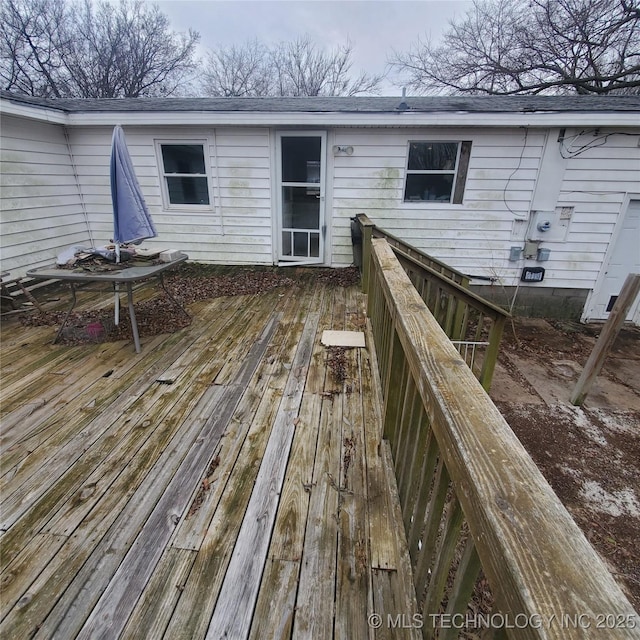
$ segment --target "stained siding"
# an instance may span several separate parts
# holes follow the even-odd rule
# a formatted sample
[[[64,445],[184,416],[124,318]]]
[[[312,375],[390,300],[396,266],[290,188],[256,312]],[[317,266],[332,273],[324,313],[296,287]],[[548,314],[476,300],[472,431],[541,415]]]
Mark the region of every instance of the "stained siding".
[[[22,276],[30,268],[53,262],[60,251],[67,246],[90,244],[88,230],[67,144],[62,126],[23,120],[5,115],[2,119],[2,135],[0,191],[1,225],[1,250],[2,270],[10,272],[12,276]]]
[[[180,249],[188,253],[191,259],[216,263],[259,264],[272,264],[272,242],[269,132],[265,129],[210,129],[187,127],[148,128],[125,127],[125,134],[132,161],[146,201],[158,231],[158,237],[145,242],[145,246]],[[80,127],[73,130],[71,137],[73,151],[77,161],[84,197],[89,211],[91,226],[99,245],[108,242],[112,238],[113,229],[109,174],[110,149],[112,129],[102,127]],[[163,200],[161,171],[156,153],[156,142],[178,142],[186,141],[203,141],[209,180],[210,205],[206,207],[176,206],[167,207]]]
[[[468,273],[492,274],[502,272],[510,242],[514,217],[526,215],[529,209],[545,137],[545,131],[530,131],[523,149],[524,135],[521,130],[426,129],[336,130],[334,144],[354,146],[354,155],[334,157],[335,174],[332,207],[334,218],[333,264],[349,264],[352,259],[351,246],[346,234],[351,216],[364,211],[378,224],[392,233],[406,239],[425,251]],[[407,148],[409,140],[457,141],[470,139],[473,143],[463,204],[455,205],[436,203],[403,203]]]
[[[557,206],[575,206],[566,241],[562,243],[549,243],[553,259],[549,262],[559,286],[594,287],[617,223],[622,219],[623,207],[627,193],[640,193],[640,135],[637,131],[604,129],[597,132],[597,136],[590,132],[581,138],[586,143],[595,141],[601,136],[611,134],[603,145],[588,149],[579,155],[569,158]]]
[[[509,262],[510,246],[523,246],[547,134],[545,129],[529,129],[525,136],[525,129],[491,129],[487,128],[433,129],[389,129],[336,129],[332,144],[354,146],[354,155],[334,157],[333,222],[333,264],[347,265],[353,260],[349,232],[349,219],[360,212],[366,213],[379,225],[466,273],[497,277],[503,286],[518,284],[522,266],[545,266],[544,286],[593,289],[627,192],[640,192],[640,153],[637,130],[615,130],[629,135],[611,135],[602,144],[567,160],[556,206],[573,206],[574,210],[566,238],[543,242],[540,246],[551,250],[550,260],[542,263],[533,260]],[[403,203],[403,195],[408,140],[473,140],[463,204]],[[552,130],[548,141],[556,152],[557,133]],[[601,137],[614,130],[598,131]],[[568,131],[566,135],[575,135],[577,131]]]
[[[545,185],[537,184],[547,136],[555,154],[558,134],[542,128],[360,128],[336,128],[328,131],[327,197],[328,259],[335,267],[353,263],[349,220],[359,212],[367,213],[377,224],[466,273],[498,277],[500,285],[516,285],[523,266],[543,265],[546,269],[545,286],[593,289],[627,193],[640,192],[640,153],[637,130],[596,132],[607,139],[562,163],[563,178],[554,186],[558,206],[574,207],[567,235],[559,240],[545,240],[541,247],[551,249],[551,259],[544,263],[529,261],[508,262],[510,246],[522,246],[535,196]],[[265,127],[230,128],[133,126],[124,129],[138,178],[160,236],[144,244],[161,248],[180,248],[194,259],[218,263],[267,264],[273,263],[273,132]],[[62,247],[88,243],[88,233],[62,126],[3,118],[2,222],[3,268],[14,270],[52,261]],[[409,140],[469,140],[473,142],[463,204],[403,203],[407,147]],[[70,134],[71,146],[93,236],[99,245],[110,241],[113,231],[109,168],[112,127],[72,127]],[[210,208],[166,207],[162,194],[162,178],[155,149],[157,141],[203,140],[209,174]],[[353,146],[353,155],[332,154],[333,145]],[[568,130],[567,137],[579,132]]]

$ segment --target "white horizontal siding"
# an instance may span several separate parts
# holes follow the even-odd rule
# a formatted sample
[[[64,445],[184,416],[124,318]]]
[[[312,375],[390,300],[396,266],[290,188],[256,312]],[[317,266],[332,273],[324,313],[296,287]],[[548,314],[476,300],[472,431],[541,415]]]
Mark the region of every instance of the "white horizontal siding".
[[[567,237],[541,245],[551,250],[550,260],[543,263],[532,261],[508,262],[510,246],[521,246],[534,193],[545,186],[537,184],[547,136],[545,129],[497,128],[342,128],[329,131],[328,141],[326,210],[331,263],[339,267],[353,262],[349,219],[364,211],[380,226],[466,273],[498,277],[503,285],[516,284],[523,266],[543,265],[546,269],[545,286],[593,288],[627,194],[640,192],[640,153],[637,136],[610,135],[603,143],[567,160],[556,206],[574,206]],[[160,236],[144,244],[161,248],[177,248],[186,251],[192,259],[213,262],[270,264],[273,260],[273,137],[267,128],[152,127],[139,125],[124,129],[135,170]],[[49,261],[64,247],[89,242],[82,208],[63,131],[58,125],[22,123],[14,117],[3,119],[2,223],[3,269]],[[469,139],[473,142],[463,204],[403,202],[407,149],[409,140],[457,141]],[[72,127],[71,145],[92,231],[98,244],[109,242],[113,229],[109,168],[112,127]],[[203,140],[210,181],[210,207],[166,207],[162,195],[162,179],[154,141]],[[353,146],[353,156],[332,154],[333,145]],[[557,132],[551,132],[549,145],[557,145]]]
[[[477,274],[480,266],[486,273],[503,269],[510,242],[514,216],[523,216],[528,213],[544,142],[544,131],[529,131],[524,148],[524,134],[521,130],[445,129],[418,129],[354,130],[342,129],[335,132],[332,144],[354,146],[354,154],[348,157],[339,156],[334,159],[333,210],[335,218],[348,219],[361,212],[367,213],[379,226],[414,244],[419,248],[459,268],[467,268]],[[455,141],[472,140],[472,149],[463,204],[453,205],[438,203],[403,203],[407,150],[410,140]],[[350,243],[338,242],[339,229],[348,234],[349,225],[336,227],[334,222],[333,264],[348,264],[352,259]]]
[[[334,175],[332,209],[334,217],[333,264],[348,264],[352,259],[351,243],[346,241],[350,226],[343,222],[361,212],[367,213],[379,226],[467,273],[498,277],[503,285],[517,284],[523,266],[545,266],[545,286],[593,288],[621,210],[626,193],[640,193],[640,151],[638,147],[638,131],[625,130],[635,135],[610,135],[604,143],[568,160],[556,206],[573,206],[574,210],[566,238],[540,245],[551,250],[550,260],[542,263],[530,260],[514,262],[508,260],[511,246],[522,246],[522,240],[512,236],[514,228],[523,234],[527,225],[516,221],[528,219],[545,146],[546,130],[530,129],[527,133],[522,129],[426,129],[420,130],[384,129],[335,130],[331,144],[354,147],[354,155],[332,158]],[[410,140],[472,140],[472,147],[463,204],[403,203],[403,196],[407,145]],[[557,134],[548,136],[552,152],[557,153]]]
[[[640,192],[640,150],[638,146],[639,135],[637,130],[633,135],[610,135],[602,146],[596,146],[568,159],[567,166],[558,201],[558,206],[573,206],[574,210],[566,238],[560,242],[549,242],[544,245],[551,249],[551,260],[547,263],[555,272],[554,286],[576,286],[592,289],[600,272],[627,194]],[[613,130],[602,130],[599,135],[613,133]],[[597,137],[592,134],[583,140],[587,142]],[[626,134],[634,132],[620,130]]]
[[[186,252],[194,260],[223,263],[255,263],[268,264],[272,262],[271,155],[268,129],[214,129],[187,127],[126,127],[125,132],[127,144],[141,188],[158,232],[158,237],[144,243],[158,248],[177,248]],[[85,201],[90,212],[91,225],[98,243],[107,243],[113,235],[112,209],[109,170],[112,129],[103,127],[84,127],[73,129],[72,146],[78,166]],[[210,205],[206,207],[167,207],[162,196],[162,177],[156,154],[156,141],[179,142],[185,140],[203,141],[209,178]]]
[[[0,199],[1,221],[1,258],[3,271],[9,271],[12,276],[23,276],[28,269],[53,262],[61,250],[69,246],[90,244],[89,233],[63,129],[57,125],[23,120],[5,115],[2,120],[1,179]]]

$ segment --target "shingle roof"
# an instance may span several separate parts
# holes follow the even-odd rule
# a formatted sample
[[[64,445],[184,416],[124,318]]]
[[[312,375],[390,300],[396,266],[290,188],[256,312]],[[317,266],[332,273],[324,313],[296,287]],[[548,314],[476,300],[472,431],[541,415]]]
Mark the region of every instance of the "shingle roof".
[[[406,108],[401,105],[402,97],[286,97],[245,98],[241,97],[201,98],[132,98],[110,99],[78,99],[72,98],[52,99],[38,98],[1,91],[0,97],[24,104],[54,109],[69,113],[106,112],[212,112],[313,113],[386,113],[402,111],[421,113],[449,112],[486,113],[580,112],[640,112],[640,96],[445,96],[405,97]]]

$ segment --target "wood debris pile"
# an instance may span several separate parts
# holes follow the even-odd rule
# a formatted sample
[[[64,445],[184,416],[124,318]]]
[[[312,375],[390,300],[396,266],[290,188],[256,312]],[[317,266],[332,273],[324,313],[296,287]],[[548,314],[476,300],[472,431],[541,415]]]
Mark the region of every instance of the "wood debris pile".
[[[347,377],[346,362],[346,348],[344,347],[331,346],[327,348],[328,352],[327,361],[327,365],[337,383],[340,384],[344,383]]]
[[[185,275],[181,272],[166,279],[166,285],[172,295],[182,303],[187,304],[201,300],[225,296],[254,295],[267,292],[279,287],[290,287],[295,285],[295,281],[287,276],[280,272],[261,270],[244,270],[235,274],[221,275]]]

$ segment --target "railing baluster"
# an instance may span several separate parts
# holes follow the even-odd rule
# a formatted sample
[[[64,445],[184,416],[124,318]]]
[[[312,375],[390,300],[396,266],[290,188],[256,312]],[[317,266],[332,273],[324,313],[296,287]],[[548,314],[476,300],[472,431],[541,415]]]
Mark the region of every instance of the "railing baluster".
[[[387,370],[384,382],[385,394],[384,418],[385,426],[384,436],[390,441],[394,458],[397,454],[398,421],[402,411],[402,404],[408,377],[406,369],[407,363],[397,334],[393,331],[387,357]]]
[[[484,329],[484,315],[481,311],[478,316],[477,325],[474,337],[474,341],[478,342],[482,340]]]
[[[427,619],[429,613],[438,611],[441,603],[452,564],[463,521],[463,512],[460,504],[454,493],[448,505],[448,511],[436,553],[434,565],[431,574],[423,608],[423,619]],[[433,638],[433,627],[426,625],[424,631],[425,638]]]
[[[421,596],[428,582],[428,574],[431,567],[431,562],[436,542],[450,481],[449,474],[441,456],[436,469],[435,479],[426,513],[423,517],[425,526],[421,541],[420,555],[414,573],[414,578],[416,586],[416,593],[420,602]]]
[[[406,445],[411,439],[411,432],[412,404],[410,400],[411,396],[415,393],[415,385],[412,378],[406,369],[403,374],[403,383],[404,391],[400,408],[396,435],[396,450],[394,456],[396,477],[400,477],[405,460]]]
[[[437,441],[429,427],[429,432],[426,445],[426,451],[418,475],[412,475],[412,482],[409,492],[409,496],[416,496],[408,503],[406,511],[403,507],[405,523],[405,528],[410,551],[417,550],[424,523],[424,516],[428,503],[439,453]]]
[[[420,397],[412,378],[410,378],[411,395],[407,400],[407,405],[409,408],[409,417],[407,434],[404,440],[402,453],[400,458],[401,462],[399,472],[397,473],[399,494],[405,499],[415,459],[416,450],[421,439],[422,433],[428,430],[423,427],[424,417],[424,413]]]
[[[452,620],[454,615],[465,615],[481,568],[481,563],[472,538],[469,534],[466,540],[464,550],[457,567],[453,585],[448,597],[446,613]],[[439,629],[438,640],[457,640],[460,630],[453,625]]]
[[[479,379],[485,391],[489,391],[499,352],[499,347],[506,320],[505,318],[499,318],[493,322],[488,339],[489,344],[485,352]]]

